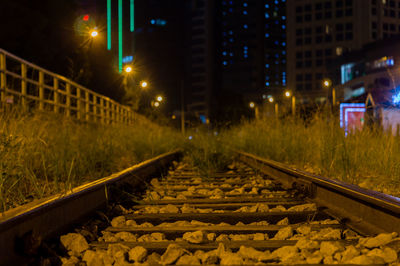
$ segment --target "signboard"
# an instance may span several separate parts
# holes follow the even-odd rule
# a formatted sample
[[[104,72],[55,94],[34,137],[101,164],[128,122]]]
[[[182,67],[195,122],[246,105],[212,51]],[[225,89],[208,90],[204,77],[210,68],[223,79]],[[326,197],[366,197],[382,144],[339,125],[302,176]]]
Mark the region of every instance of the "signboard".
[[[340,106],[340,126],[344,129],[346,137],[349,132],[354,132],[358,130],[362,130],[364,123],[364,114],[366,109],[364,103],[341,103]]]

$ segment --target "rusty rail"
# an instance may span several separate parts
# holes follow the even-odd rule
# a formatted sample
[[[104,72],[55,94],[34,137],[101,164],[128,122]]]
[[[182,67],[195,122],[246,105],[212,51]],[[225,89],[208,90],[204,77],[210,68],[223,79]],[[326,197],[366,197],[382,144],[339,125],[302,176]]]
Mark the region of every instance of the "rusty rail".
[[[400,232],[400,199],[374,191],[361,188],[357,186],[343,182],[332,180],[295,169],[290,168],[284,164],[258,157],[248,153],[238,151],[237,153],[239,160],[280,181],[285,188],[294,188],[301,191],[322,209],[326,209],[325,212],[339,220],[344,224],[363,235],[367,235],[376,234],[384,232]]]
[[[180,157],[181,151],[175,151],[169,153],[163,154],[152,159],[148,160],[112,175],[75,188],[64,194],[59,194],[46,199],[39,200],[12,210],[5,212],[0,218],[0,265],[9,265],[23,259],[18,252],[23,248],[21,242],[26,241],[41,241],[37,237],[44,238],[50,237],[66,228],[70,225],[83,219],[97,210],[103,208],[107,204],[110,187],[121,186],[128,183],[131,187],[143,185],[148,178],[157,174],[166,169],[169,164]]]

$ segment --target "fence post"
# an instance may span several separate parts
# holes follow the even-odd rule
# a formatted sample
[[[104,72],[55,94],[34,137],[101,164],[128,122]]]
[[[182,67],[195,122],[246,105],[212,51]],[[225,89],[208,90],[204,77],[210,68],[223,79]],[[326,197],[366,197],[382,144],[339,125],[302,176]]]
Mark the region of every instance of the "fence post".
[[[106,120],[107,124],[111,124],[110,113],[110,103],[109,99],[106,99]]]
[[[97,110],[98,109],[97,106],[97,99],[96,95],[93,95],[93,121],[96,122],[98,121]]]
[[[76,87],[76,91],[77,103],[77,118],[78,120],[82,119],[81,106],[81,89],[78,87]]]
[[[71,85],[68,83],[66,83],[66,113],[67,117],[70,117],[71,115]]]
[[[6,55],[4,54],[0,54],[0,87],[1,97],[0,99],[2,103],[5,103],[6,99]]]
[[[26,64],[22,63],[21,64],[21,92],[22,96],[21,101],[23,110],[27,111],[27,68]]]
[[[58,113],[59,109],[59,95],[58,91],[59,87],[58,79],[54,77],[53,80],[54,97],[54,112],[57,113]]]
[[[104,107],[105,109],[104,104],[104,99],[102,96],[100,99],[100,119],[101,123],[105,124],[105,116]]]
[[[90,109],[89,94],[89,92],[87,91],[85,91],[85,117],[86,121],[89,121],[90,119],[90,113],[89,115]]]
[[[39,110],[43,111],[44,109],[44,73],[41,71],[39,71]]]

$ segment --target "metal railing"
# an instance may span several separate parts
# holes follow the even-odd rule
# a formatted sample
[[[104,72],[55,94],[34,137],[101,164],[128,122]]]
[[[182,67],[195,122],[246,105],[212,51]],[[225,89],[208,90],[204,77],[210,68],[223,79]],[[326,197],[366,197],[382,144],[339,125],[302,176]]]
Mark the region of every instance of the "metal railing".
[[[128,107],[120,104],[113,100],[107,97],[92,91],[60,75],[56,74],[24,60],[0,48],[0,106],[4,107],[8,105],[19,105],[25,110],[30,110],[34,108],[51,111],[58,113],[63,113],[69,117],[73,117],[79,120],[104,123],[105,124],[116,123],[133,124],[140,117]]]

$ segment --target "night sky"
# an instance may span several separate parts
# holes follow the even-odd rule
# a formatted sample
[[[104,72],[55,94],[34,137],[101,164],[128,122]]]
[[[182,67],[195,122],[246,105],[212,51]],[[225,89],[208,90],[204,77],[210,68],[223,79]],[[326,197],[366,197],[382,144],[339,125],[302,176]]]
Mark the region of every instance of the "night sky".
[[[100,0],[3,0],[0,12],[0,23],[2,30],[0,37],[1,48],[37,65],[72,79],[88,88],[117,100],[121,100],[123,96],[122,77],[118,72],[116,58],[116,50],[106,51],[106,0]],[[165,95],[169,102],[164,111],[169,112],[179,108],[179,89],[183,76],[184,57],[182,53],[184,44],[183,24],[178,14],[182,12],[181,0],[175,0],[169,1],[135,0],[135,22],[137,31],[134,36],[128,30],[129,25],[128,10],[125,11],[124,32],[125,36],[124,45],[124,55],[131,55],[133,36],[135,40],[135,46],[134,64],[136,68],[136,81],[147,79],[151,85],[147,98],[157,93]],[[85,14],[89,14],[94,20],[100,31],[99,37],[91,41],[88,37],[78,33],[73,24]],[[150,19],[160,17],[167,20],[167,24],[163,27],[151,26]],[[115,35],[117,29],[116,10],[113,9],[113,30]],[[117,36],[113,35],[113,49],[117,46],[116,40]],[[115,8],[117,2],[113,1]]]

